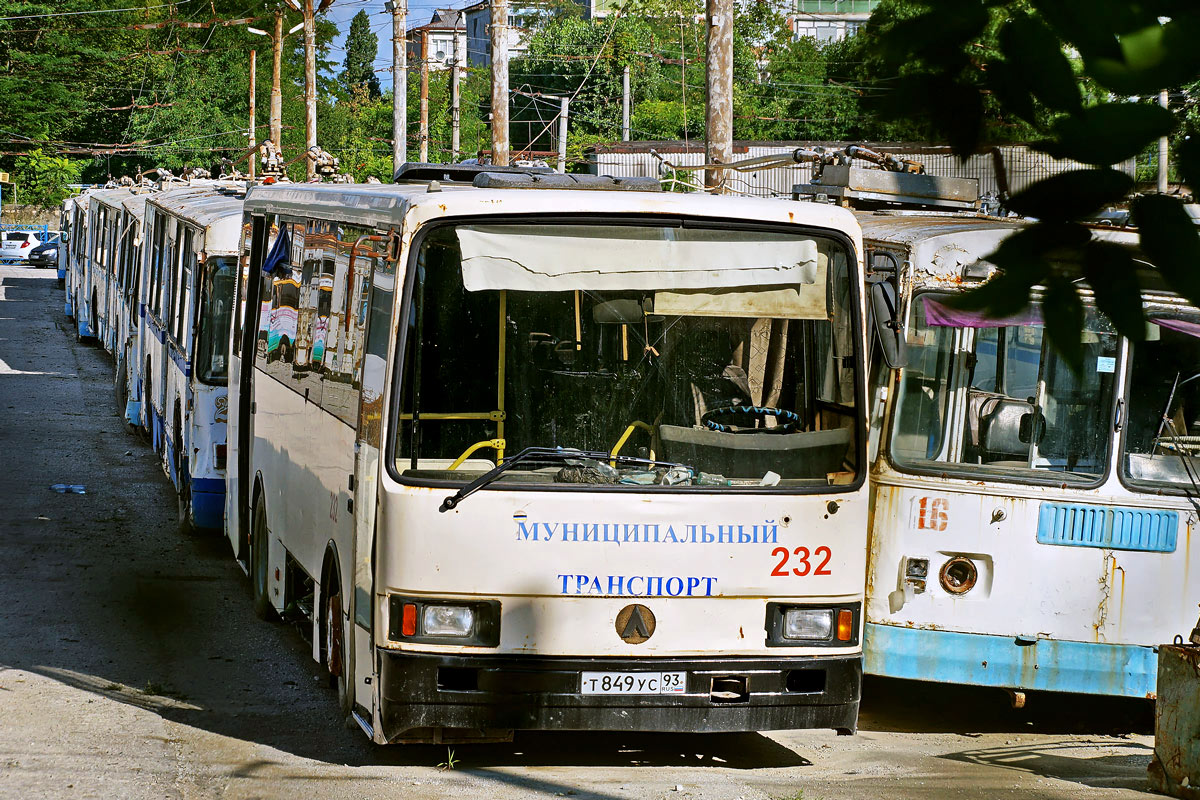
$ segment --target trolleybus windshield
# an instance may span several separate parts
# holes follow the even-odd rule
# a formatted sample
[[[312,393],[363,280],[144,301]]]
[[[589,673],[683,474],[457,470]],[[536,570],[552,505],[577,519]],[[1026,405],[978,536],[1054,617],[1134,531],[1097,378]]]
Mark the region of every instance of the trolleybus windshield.
[[[1147,340],[1132,346],[1128,394],[1129,419],[1122,445],[1122,467],[1125,479],[1133,485],[1149,489],[1173,488],[1200,495],[1200,316],[1152,317],[1147,329]]]
[[[407,309],[395,461],[402,479],[468,483],[526,447],[567,448],[647,460],[586,458],[515,465],[497,476],[495,483],[653,487],[772,487],[814,491],[857,483],[859,460],[853,291],[847,254],[841,243],[792,232],[630,224],[571,224],[444,225],[425,236],[410,267],[411,300]]]
[[[1050,346],[1044,334],[1040,305],[1033,305],[1017,317],[997,320],[951,308],[945,296],[922,294],[913,300],[908,331],[908,366],[903,370],[890,447],[895,464],[920,471],[962,472],[1016,480],[1047,479],[1084,483],[1098,482],[1104,474],[1108,451],[1108,425],[1112,415],[1118,337],[1108,320],[1090,308],[1085,314],[1084,367],[1075,375]]]

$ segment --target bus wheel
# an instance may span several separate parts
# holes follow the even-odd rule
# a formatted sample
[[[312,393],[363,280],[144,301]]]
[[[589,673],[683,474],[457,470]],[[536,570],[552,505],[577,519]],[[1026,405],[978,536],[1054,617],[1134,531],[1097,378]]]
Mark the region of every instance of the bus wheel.
[[[325,604],[324,625],[323,623],[325,664],[328,671],[331,685],[336,689],[339,707],[345,717],[348,728],[354,724],[351,718],[352,705],[347,674],[346,642],[345,627],[341,611],[342,603],[341,592],[334,578],[330,577],[331,591]]]
[[[269,598],[268,577],[268,535],[264,503],[258,502],[254,510],[250,560],[250,573],[254,613],[262,620],[273,621],[277,616]]]

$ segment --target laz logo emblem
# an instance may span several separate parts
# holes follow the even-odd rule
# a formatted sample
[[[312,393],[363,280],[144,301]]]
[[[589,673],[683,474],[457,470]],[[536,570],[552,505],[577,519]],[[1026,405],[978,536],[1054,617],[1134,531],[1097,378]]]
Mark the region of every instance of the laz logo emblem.
[[[946,498],[925,496],[914,499],[912,505],[911,527],[920,530],[945,531],[949,521],[949,504]]]

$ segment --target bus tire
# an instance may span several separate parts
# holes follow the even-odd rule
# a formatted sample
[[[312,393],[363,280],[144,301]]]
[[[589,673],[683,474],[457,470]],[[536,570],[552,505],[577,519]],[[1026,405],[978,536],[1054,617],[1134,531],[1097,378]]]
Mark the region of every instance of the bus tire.
[[[269,596],[268,551],[268,534],[266,520],[265,505],[260,501],[255,504],[253,516],[253,525],[250,548],[250,573],[253,609],[256,616],[265,621],[273,621],[278,618]]]
[[[345,627],[341,611],[342,597],[337,578],[330,575],[327,579],[331,590],[324,604],[323,622],[322,627],[324,664],[328,672],[331,686],[337,693],[338,706],[348,727],[357,727],[351,716],[353,704],[347,673],[347,647]]]

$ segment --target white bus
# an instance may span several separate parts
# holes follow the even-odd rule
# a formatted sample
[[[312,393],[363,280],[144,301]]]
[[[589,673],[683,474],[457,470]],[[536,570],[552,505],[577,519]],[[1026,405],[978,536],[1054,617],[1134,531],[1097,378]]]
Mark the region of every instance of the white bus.
[[[115,395],[118,412],[129,426],[136,426],[140,423],[138,403],[131,401],[129,386],[134,385],[141,361],[138,357],[142,307],[140,292],[142,263],[142,234],[147,192],[132,194],[121,201],[116,249],[116,266],[113,272],[110,293],[110,316],[113,320],[115,373]]]
[[[65,304],[69,314],[75,321],[76,338],[80,339],[94,335],[90,326],[90,315],[85,307],[82,290],[89,255],[88,210],[91,197],[97,190],[86,190],[74,199],[69,208],[70,219],[69,236],[64,236],[65,250],[60,255],[60,262],[65,255],[67,267],[67,273],[65,277]]]
[[[142,292],[144,312],[136,356],[139,366],[137,387],[131,386],[130,395],[140,400],[139,415],[178,493],[180,527],[224,528],[227,401],[228,342],[241,233],[242,198],[234,193],[219,193],[214,186],[192,187],[151,195],[146,204]]]
[[[859,227],[846,210],[782,201],[625,191],[612,179],[443,169],[435,176],[474,180],[375,186],[255,186],[246,197],[245,280],[232,336],[227,529],[235,554],[249,573],[257,613],[298,617],[312,629],[313,656],[327,667],[345,712],[377,743],[510,735],[513,729],[712,731],[856,727],[861,675],[860,622],[866,559],[865,397]],[[281,346],[270,321],[292,296],[280,286],[309,286],[296,294],[298,327],[327,325],[322,349]],[[322,323],[323,284],[304,277],[333,268],[327,323]],[[294,341],[313,342],[321,335],[304,329]]]
[[[1042,319],[1055,311],[1038,303],[1002,320],[955,308],[951,299],[988,279],[995,268],[980,260],[1026,223],[965,216],[863,215],[859,218],[874,265],[899,285],[899,316],[908,365],[895,372],[882,370],[871,401],[886,411],[878,417],[879,456],[873,464],[874,504],[868,589],[865,667],[872,675],[1007,688],[1020,703],[1025,689],[1153,698],[1156,684],[1155,646],[1192,627],[1200,594],[1200,574],[1190,574],[1190,534],[1197,520],[1200,396],[1200,315],[1172,293],[1147,289],[1142,297],[1150,322],[1145,343],[1129,344],[1096,309],[1085,286],[1084,372],[1075,376],[1046,341]],[[1130,247],[1134,234],[1096,232],[1094,236]]]
[[[87,248],[80,287],[81,308],[90,332],[82,335],[94,337],[103,348],[111,353],[116,353],[116,319],[114,315],[114,304],[118,247],[121,237],[122,202],[133,194],[129,188],[100,189],[90,194],[87,209]]]
[[[71,234],[71,226],[73,222],[75,198],[71,197],[63,200],[61,205],[59,226],[61,232],[58,249],[57,272],[58,287],[64,289],[65,298],[64,305],[64,313],[69,317],[73,316],[70,295],[66,293],[66,278],[68,263],[68,253]]]

